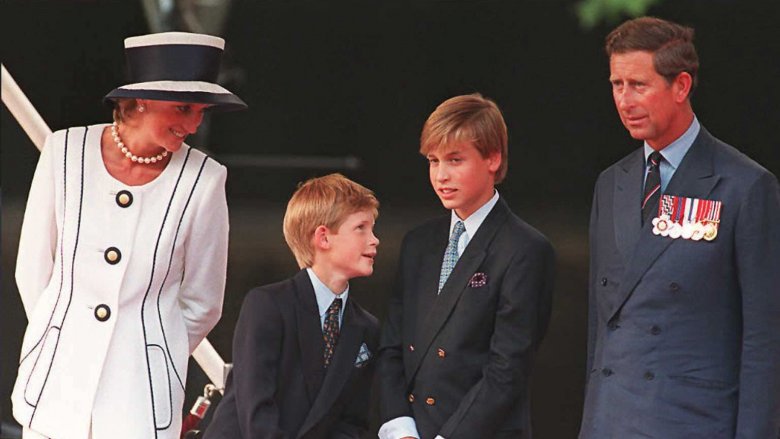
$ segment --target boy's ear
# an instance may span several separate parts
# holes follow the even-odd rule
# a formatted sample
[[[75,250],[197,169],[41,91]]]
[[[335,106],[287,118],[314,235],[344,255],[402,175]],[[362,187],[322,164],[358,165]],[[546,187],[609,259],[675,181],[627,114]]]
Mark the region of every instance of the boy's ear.
[[[488,168],[492,173],[496,173],[500,167],[502,162],[502,157],[501,153],[496,151],[489,154],[487,159],[489,163],[488,162],[489,167]]]
[[[325,250],[329,248],[329,240],[328,238],[329,230],[325,225],[320,225],[315,229],[313,241],[315,248],[318,248],[322,250]]]

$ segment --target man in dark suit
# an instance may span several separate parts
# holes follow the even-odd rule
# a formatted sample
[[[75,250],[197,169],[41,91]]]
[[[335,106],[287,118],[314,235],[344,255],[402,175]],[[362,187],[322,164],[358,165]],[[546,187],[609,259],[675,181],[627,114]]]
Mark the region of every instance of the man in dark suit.
[[[381,439],[395,439],[409,437],[425,439],[524,438],[530,438],[529,382],[532,359],[549,322],[554,261],[553,249],[545,237],[514,215],[493,187],[506,176],[507,138],[506,127],[498,107],[493,102],[476,94],[456,97],[443,102],[427,120],[421,138],[421,153],[428,158],[431,185],[450,214],[426,223],[408,233],[402,245],[398,280],[383,328],[379,358]]]
[[[591,247],[588,373],[581,439],[663,438],[734,438],[767,439],[780,437],[780,188],[776,177],[740,152],[712,136],[696,119],[689,100],[696,82],[698,60],[692,40],[694,30],[663,20],[646,17],[625,22],[606,38],[613,95],[620,118],[633,138],[644,141],[644,145],[603,172],[596,183],[591,219],[590,240]]]
[[[300,266],[306,268],[288,280],[251,290],[245,298],[235,330],[233,346],[233,368],[228,378],[225,394],[205,435],[205,439],[320,438],[359,438],[367,431],[370,396],[379,329],[377,320],[357,304],[349,289],[348,279],[372,274],[378,240],[372,232],[379,204],[371,191],[337,174],[308,180],[297,190],[288,205],[284,223],[284,235]]]

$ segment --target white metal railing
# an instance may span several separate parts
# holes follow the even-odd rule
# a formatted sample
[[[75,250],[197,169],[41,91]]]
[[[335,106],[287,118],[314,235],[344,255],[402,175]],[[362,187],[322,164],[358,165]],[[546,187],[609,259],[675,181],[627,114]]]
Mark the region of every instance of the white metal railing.
[[[6,106],[36,147],[41,150],[47,137],[52,131],[8,72],[4,65],[0,65],[1,69],[2,95],[2,101]],[[193,357],[211,381],[218,389],[223,390],[228,369],[224,361],[208,340],[204,338],[192,354]]]

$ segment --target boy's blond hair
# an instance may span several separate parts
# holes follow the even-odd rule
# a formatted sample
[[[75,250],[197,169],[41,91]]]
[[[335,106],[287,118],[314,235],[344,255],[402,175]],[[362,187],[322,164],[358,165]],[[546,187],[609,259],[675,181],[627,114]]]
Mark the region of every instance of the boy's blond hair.
[[[283,231],[286,242],[293,253],[300,268],[312,267],[314,257],[314,248],[312,240],[317,227],[323,225],[335,233],[346,218],[351,214],[365,210],[370,211],[376,220],[378,213],[379,203],[372,191],[338,173],[312,179],[300,184],[288,203],[283,223]]]
[[[426,156],[431,152],[458,142],[471,142],[480,153],[483,158],[487,158],[491,153],[501,153],[501,164],[495,175],[495,184],[500,183],[506,176],[508,165],[508,138],[507,129],[501,112],[497,105],[492,100],[485,98],[479,93],[474,94],[457,96],[449,99],[440,104],[427,120],[423,128],[420,140],[420,153]]]

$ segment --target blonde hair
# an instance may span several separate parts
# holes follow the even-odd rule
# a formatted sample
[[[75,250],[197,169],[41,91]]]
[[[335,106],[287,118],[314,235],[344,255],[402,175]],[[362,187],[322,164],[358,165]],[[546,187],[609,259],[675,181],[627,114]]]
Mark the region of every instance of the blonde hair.
[[[286,242],[293,253],[300,268],[312,267],[314,257],[314,248],[312,240],[315,230],[322,225],[333,231],[337,230],[348,216],[357,212],[369,210],[376,219],[378,215],[379,202],[372,191],[338,173],[311,179],[299,185],[288,203],[283,222],[283,231]]]
[[[113,120],[118,123],[123,122],[136,110],[138,101],[134,98],[119,98],[114,101]]]
[[[508,165],[508,137],[506,125],[500,110],[494,101],[485,98],[479,93],[457,96],[449,99],[440,104],[425,122],[420,139],[420,153],[427,156],[430,152],[457,142],[471,142],[484,158],[494,153],[499,153],[501,157],[501,164],[495,175],[495,183],[500,183],[506,176]]]

